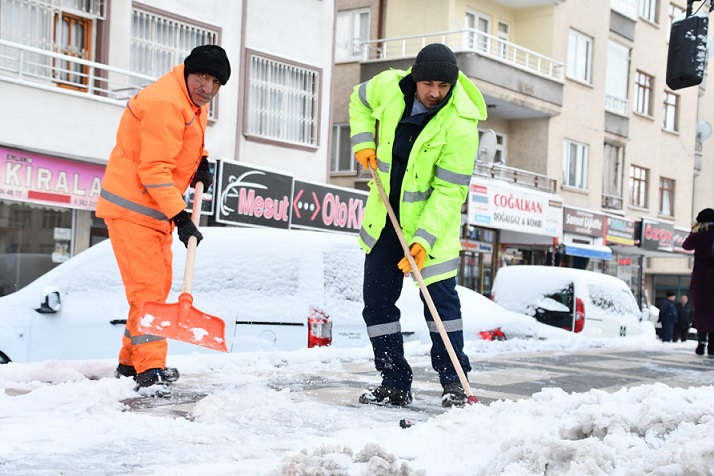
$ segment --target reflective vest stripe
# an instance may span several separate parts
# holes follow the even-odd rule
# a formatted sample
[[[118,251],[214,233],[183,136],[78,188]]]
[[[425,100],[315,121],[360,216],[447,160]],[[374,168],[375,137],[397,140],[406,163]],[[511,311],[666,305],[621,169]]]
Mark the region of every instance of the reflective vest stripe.
[[[359,86],[358,92],[359,98],[363,105],[371,110],[372,110],[372,108],[367,99],[367,93],[366,91],[367,85],[369,81],[362,82]]]
[[[414,234],[414,237],[419,237],[423,239],[432,247],[434,246],[437,238],[435,235],[428,233],[425,229],[421,228],[418,228]]]
[[[125,328],[124,336],[131,340],[132,345],[137,345],[149,342],[152,342],[164,340],[166,339],[163,337],[151,335],[145,335],[131,336],[128,329]]]
[[[121,207],[146,216],[160,220],[169,220],[164,213],[159,211],[131,201],[107,191],[106,189],[102,188],[100,192],[100,196],[109,202]]]
[[[443,274],[452,272],[456,272],[458,268],[458,258],[457,258],[440,263],[426,266],[420,271],[424,280],[426,280],[432,277]]]
[[[374,338],[382,336],[401,333],[401,326],[399,322],[388,323],[370,326],[368,326],[367,331],[369,338]]]
[[[371,132],[364,132],[352,135],[350,140],[353,147],[357,145],[362,143],[369,142],[373,143],[375,140],[375,134]]]
[[[442,323],[447,333],[450,332],[463,331],[463,324],[462,319],[457,319],[453,320],[442,320]],[[438,329],[434,321],[427,321],[427,327],[431,333],[439,333]]]
[[[142,186],[148,189],[149,188],[158,188],[169,187],[173,187],[175,186],[174,183],[170,182],[171,183],[155,184],[151,185],[147,185],[142,183]]]
[[[377,239],[372,237],[367,231],[365,228],[361,228],[359,234],[359,235],[362,240],[370,249],[374,247],[377,241]]]
[[[404,194],[403,201],[406,203],[414,203],[424,201],[426,201],[431,195],[434,189],[430,188],[429,190],[422,192],[411,192],[405,191]]]
[[[436,177],[444,181],[458,185],[469,186],[472,175],[461,174],[450,171],[440,167],[436,167]]]

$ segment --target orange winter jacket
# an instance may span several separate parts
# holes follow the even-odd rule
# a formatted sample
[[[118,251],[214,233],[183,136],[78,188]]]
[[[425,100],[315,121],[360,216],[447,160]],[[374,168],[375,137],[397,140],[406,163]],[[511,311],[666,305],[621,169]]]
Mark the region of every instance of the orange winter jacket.
[[[151,85],[142,90],[129,100],[120,122],[114,147],[107,164],[96,212],[97,216],[105,218],[120,218],[157,229],[170,231],[174,228],[169,219],[187,207],[183,196],[203,156],[207,154],[203,145],[207,121],[207,106],[199,108],[191,101],[184,77],[184,65],[178,65]]]

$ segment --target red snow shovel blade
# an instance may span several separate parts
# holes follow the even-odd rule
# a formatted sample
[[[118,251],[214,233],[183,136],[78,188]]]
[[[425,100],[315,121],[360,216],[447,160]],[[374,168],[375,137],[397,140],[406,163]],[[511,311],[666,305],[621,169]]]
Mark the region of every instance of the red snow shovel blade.
[[[142,316],[140,320],[139,329],[143,333],[185,342],[224,352],[228,352],[225,342],[225,323],[221,318],[206,314],[192,306],[193,298],[190,293],[185,292],[179,295],[178,303],[171,303],[145,302],[142,307]]]

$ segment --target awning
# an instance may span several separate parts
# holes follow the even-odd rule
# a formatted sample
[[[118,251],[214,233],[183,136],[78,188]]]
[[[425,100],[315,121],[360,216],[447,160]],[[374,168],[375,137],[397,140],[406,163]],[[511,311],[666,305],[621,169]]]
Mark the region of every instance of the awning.
[[[606,260],[610,260],[612,257],[612,250],[606,246],[600,246],[572,243],[565,243],[565,254],[573,256]]]

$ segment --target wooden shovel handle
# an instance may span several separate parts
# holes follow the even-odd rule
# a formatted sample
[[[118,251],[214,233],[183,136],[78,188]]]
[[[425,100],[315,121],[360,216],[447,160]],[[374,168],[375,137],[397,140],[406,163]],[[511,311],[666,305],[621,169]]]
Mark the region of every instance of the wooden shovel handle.
[[[459,378],[461,384],[467,396],[469,403],[473,403],[476,399],[472,392],[466,376],[460,363],[429,292],[418,267],[411,253],[404,236],[400,225],[393,210],[379,178],[373,168],[369,167],[369,170],[376,184],[385,207],[404,251],[406,257],[411,267],[413,275],[418,282],[426,303],[433,317],[436,326]]]
[[[184,272],[182,292],[186,293],[190,293],[192,289],[194,270],[195,257],[198,241],[195,236],[190,236],[188,241],[186,263]],[[204,186],[202,182],[198,181],[195,186],[193,198],[192,214],[191,218],[193,223],[198,227],[200,220],[200,215],[202,203],[202,197]]]

